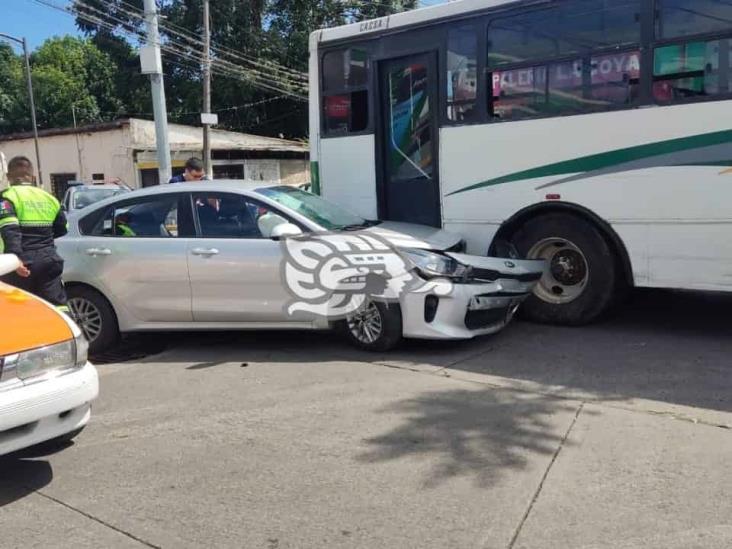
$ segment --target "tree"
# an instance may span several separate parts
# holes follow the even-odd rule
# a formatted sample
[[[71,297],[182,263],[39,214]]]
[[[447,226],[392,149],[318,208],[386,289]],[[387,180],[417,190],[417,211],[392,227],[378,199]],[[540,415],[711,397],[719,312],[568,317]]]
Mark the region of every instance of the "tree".
[[[30,126],[29,105],[25,86],[23,62],[21,57],[15,54],[11,46],[0,42],[0,133],[9,133],[23,128],[26,123]]]
[[[212,0],[211,4],[212,40],[216,46],[233,50],[251,59],[272,61],[298,71],[308,72],[308,38],[311,32],[319,28],[382,16],[416,7],[418,0],[381,0],[377,2],[357,0]],[[191,57],[182,59],[168,51],[164,51],[164,68],[166,76],[166,92],[171,121],[195,123],[202,104],[201,67],[194,58],[201,55],[201,45],[194,42],[202,33],[202,0],[158,0],[164,18],[160,26],[165,48],[187,53]],[[307,136],[308,107],[306,103],[260,89],[248,82],[215,73],[212,102],[223,127],[246,132],[293,137]],[[80,15],[76,23],[106,52],[106,47],[99,37],[143,33],[144,23],[141,16],[144,0],[78,0],[74,6]],[[246,66],[246,62],[235,57],[226,57],[229,61]],[[118,97],[127,97],[124,84],[117,89]],[[276,83],[277,77],[262,70],[263,75]],[[192,34],[193,40],[180,37],[180,32]],[[253,105],[245,108],[231,108],[243,105]]]
[[[77,112],[77,122],[92,122],[108,120],[119,115],[122,105],[116,95],[114,76],[116,69],[110,57],[98,49],[90,40],[67,36],[47,40],[31,57],[37,104],[39,127],[57,127],[70,126],[73,122],[72,108]]]
[[[72,126],[73,120],[72,108],[77,112],[77,123],[92,122],[113,119],[119,115],[122,105],[117,96],[114,84],[115,66],[109,56],[101,51],[89,40],[67,36],[48,40],[31,55],[31,70],[33,78],[38,127],[43,128]],[[11,48],[2,45],[0,49],[0,127],[4,133],[32,129],[22,56],[15,54]]]

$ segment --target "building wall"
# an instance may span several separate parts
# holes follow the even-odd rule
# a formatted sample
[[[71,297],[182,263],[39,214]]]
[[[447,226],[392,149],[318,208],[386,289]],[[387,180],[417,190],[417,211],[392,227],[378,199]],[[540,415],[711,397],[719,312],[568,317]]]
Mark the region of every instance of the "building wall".
[[[75,174],[75,180],[91,181],[93,174],[104,174],[105,179],[119,178],[125,183],[135,187],[136,179],[131,150],[129,146],[129,134],[127,127],[101,132],[41,137],[39,143],[43,174],[43,185],[46,190],[51,191],[51,174]],[[35,152],[33,138],[0,143],[0,150],[8,160],[17,155],[23,155],[35,162]]]
[[[304,159],[288,159],[286,160],[280,160],[280,176],[283,184],[294,185],[298,185],[310,182],[311,177],[310,170],[309,161]]]

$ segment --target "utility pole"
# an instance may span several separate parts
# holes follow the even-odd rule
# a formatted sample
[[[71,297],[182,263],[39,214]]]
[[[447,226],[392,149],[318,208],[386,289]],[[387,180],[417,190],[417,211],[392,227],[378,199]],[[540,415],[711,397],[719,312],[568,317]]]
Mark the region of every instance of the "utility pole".
[[[76,115],[75,112],[75,104],[72,104],[72,115],[75,132],[74,132],[77,150],[78,164],[79,171],[78,180],[83,182],[84,178],[83,170],[82,153],[79,138]]]
[[[26,38],[17,38],[6,34],[0,33],[0,37],[7,39],[22,45],[24,57],[26,74],[27,84],[31,114],[31,120],[33,128],[36,158],[36,166],[38,174],[38,186],[43,187],[41,160],[39,148],[39,143],[34,96],[32,81],[32,75],[30,66],[29,55]]]
[[[209,179],[213,179],[211,157],[210,124],[215,123],[210,115],[211,111],[211,68],[210,45],[210,21],[209,0],[203,0],[203,20],[204,40],[203,63],[203,112],[201,118],[203,126],[203,155],[204,171]]]
[[[158,25],[158,14],[155,0],[144,0],[144,11],[147,34],[147,44],[140,49],[142,73],[150,76],[156,133],[156,141],[159,175],[159,182],[167,185],[172,175],[170,148],[168,134],[167,108],[164,90],[164,86],[160,48],[160,39]]]

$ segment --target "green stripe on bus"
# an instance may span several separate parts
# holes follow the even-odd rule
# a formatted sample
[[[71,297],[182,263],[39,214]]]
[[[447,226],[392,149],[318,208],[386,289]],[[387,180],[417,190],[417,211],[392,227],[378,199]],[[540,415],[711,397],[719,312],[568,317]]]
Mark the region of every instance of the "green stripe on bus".
[[[311,177],[311,192],[317,195],[321,194],[320,182],[319,167],[319,163],[316,161],[311,161],[310,165]]]
[[[516,181],[550,176],[593,171],[629,162],[682,151],[732,142],[732,129],[716,132],[669,140],[596,154],[551,164],[517,172],[482,182],[451,192],[446,196],[450,196],[473,190]]]

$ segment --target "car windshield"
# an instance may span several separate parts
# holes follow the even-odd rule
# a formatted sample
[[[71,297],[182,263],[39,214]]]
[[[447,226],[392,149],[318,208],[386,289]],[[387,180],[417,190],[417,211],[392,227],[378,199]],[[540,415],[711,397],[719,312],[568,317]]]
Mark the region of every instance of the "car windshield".
[[[90,189],[82,189],[78,190],[73,194],[72,209],[82,209],[97,202],[116,195],[122,193],[122,189],[110,188],[92,188]]]
[[[340,230],[352,228],[361,228],[374,224],[354,214],[311,193],[292,187],[278,187],[259,188],[256,192],[309,219],[327,230]]]

